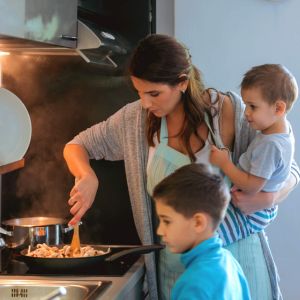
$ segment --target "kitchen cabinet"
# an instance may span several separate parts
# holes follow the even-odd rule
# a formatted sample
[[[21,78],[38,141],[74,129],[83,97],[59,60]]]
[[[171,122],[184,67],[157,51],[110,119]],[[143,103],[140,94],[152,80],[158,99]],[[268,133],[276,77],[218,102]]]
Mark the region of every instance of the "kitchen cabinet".
[[[124,276],[116,277],[100,277],[99,280],[111,280],[112,282],[111,286],[104,292],[99,299],[104,300],[140,300],[144,299],[142,295],[143,284],[144,274],[144,260],[142,256],[128,271]]]
[[[54,0],[50,1],[46,0],[10,0],[8,5],[7,0],[0,0],[0,36],[3,37],[7,36],[25,39],[37,42],[41,42],[61,46],[72,48],[76,48],[77,42],[77,0]]]

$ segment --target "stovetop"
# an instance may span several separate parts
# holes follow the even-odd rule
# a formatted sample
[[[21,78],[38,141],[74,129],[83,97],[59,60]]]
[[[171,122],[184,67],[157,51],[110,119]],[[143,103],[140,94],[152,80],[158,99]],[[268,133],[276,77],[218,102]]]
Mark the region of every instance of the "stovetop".
[[[108,262],[103,260],[98,262],[91,267],[82,268],[75,270],[68,271],[64,270],[62,271],[58,270],[52,271],[40,269],[37,270],[31,269],[20,259],[19,251],[14,250],[5,248],[0,251],[1,262],[0,269],[0,275],[45,275],[62,276],[66,275],[95,276],[123,276],[138,259],[141,256],[138,254],[131,254],[120,258],[114,261]],[[113,253],[123,250],[128,249],[128,245],[123,247],[119,246],[115,248],[113,246],[111,249]]]

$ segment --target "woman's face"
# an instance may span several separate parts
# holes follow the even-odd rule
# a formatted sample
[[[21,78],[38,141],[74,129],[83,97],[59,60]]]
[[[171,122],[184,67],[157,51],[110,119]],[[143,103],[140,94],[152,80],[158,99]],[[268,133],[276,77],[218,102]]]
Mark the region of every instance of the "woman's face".
[[[186,90],[187,86],[187,81],[182,82],[175,86],[171,86],[167,84],[148,82],[150,81],[143,80],[133,76],[131,76],[132,83],[139,95],[143,108],[154,114],[157,117],[163,117],[168,115],[174,111],[179,105],[181,97],[181,92]]]

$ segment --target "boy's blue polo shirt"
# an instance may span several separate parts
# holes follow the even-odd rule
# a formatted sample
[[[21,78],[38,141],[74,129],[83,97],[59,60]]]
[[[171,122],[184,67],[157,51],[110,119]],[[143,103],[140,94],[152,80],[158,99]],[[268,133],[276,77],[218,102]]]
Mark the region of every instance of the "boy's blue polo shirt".
[[[186,269],[183,274],[179,277],[171,291],[171,299],[174,300],[191,300],[195,299],[199,300],[203,299],[234,300],[246,300],[251,299],[247,281],[240,265],[230,252],[222,247],[222,243],[221,239],[215,236],[201,243],[197,246],[189,251],[181,255],[181,260]]]

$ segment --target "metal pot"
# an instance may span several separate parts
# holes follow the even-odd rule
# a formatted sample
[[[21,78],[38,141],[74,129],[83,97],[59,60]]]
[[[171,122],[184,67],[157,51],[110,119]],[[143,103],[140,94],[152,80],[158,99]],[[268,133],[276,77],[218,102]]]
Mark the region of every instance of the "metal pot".
[[[33,247],[39,243],[43,243],[55,245],[59,245],[63,243],[63,232],[66,232],[67,222],[64,218],[44,217],[30,217],[28,218],[19,218],[6,220],[2,222],[3,228],[0,227],[0,233],[4,234],[5,238],[6,246],[10,248],[24,247],[28,247],[30,245]]]

